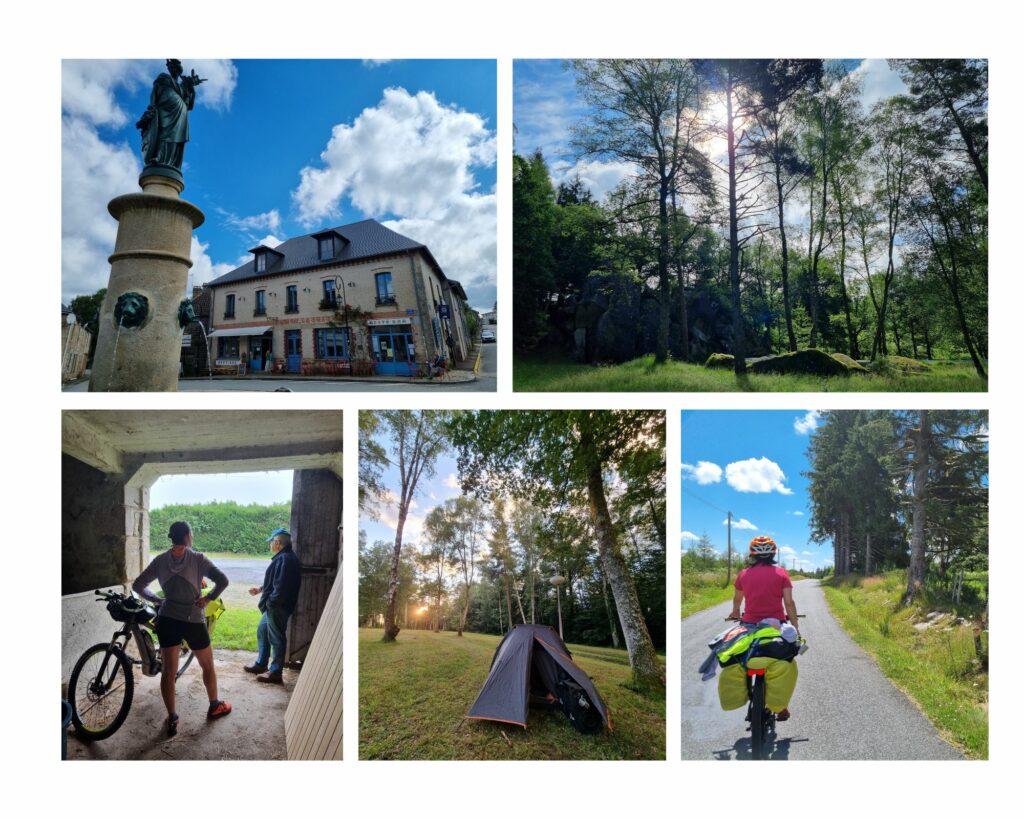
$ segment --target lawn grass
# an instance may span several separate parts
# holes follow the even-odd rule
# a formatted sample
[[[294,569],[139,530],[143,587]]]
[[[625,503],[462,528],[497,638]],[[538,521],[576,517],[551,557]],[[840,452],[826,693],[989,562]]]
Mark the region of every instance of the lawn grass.
[[[593,680],[612,717],[612,731],[586,735],[578,733],[562,714],[535,707],[530,710],[528,729],[486,721],[462,720],[486,679],[499,636],[467,633],[461,638],[451,632],[403,631],[394,643],[383,643],[381,629],[360,629],[359,641],[360,759],[534,759],[666,759],[665,698],[644,696],[625,687],[630,672],[625,650],[577,645],[568,646],[576,662]]]
[[[256,652],[257,648],[256,631],[262,613],[256,608],[244,608],[228,607],[217,621],[211,636],[211,641],[214,648],[241,650]]]
[[[708,369],[699,364],[690,364],[674,361],[656,366],[653,356],[646,356],[618,365],[596,366],[547,357],[518,355],[514,357],[513,386],[515,391],[536,392],[700,392],[723,391],[780,392],[985,392],[988,383],[978,376],[971,365],[958,362],[931,364],[931,372],[918,374],[858,375],[847,377],[823,377],[804,375],[748,375],[741,382],[730,370]]]
[[[943,734],[972,758],[988,759],[988,676],[975,654],[973,624],[949,611],[926,630],[917,630],[913,625],[923,622],[928,614],[938,610],[935,601],[899,608],[900,597],[906,585],[906,571],[894,571],[884,575],[823,583],[826,599],[831,610],[850,636],[873,657],[882,671],[918,704],[922,711]]]

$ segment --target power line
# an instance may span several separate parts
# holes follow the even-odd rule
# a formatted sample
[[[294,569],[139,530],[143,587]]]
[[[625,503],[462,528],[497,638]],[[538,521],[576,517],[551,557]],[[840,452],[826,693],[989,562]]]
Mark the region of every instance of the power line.
[[[685,487],[681,487],[683,492],[688,495],[709,507],[723,514],[729,515],[729,511],[721,508],[713,504],[689,490]]]

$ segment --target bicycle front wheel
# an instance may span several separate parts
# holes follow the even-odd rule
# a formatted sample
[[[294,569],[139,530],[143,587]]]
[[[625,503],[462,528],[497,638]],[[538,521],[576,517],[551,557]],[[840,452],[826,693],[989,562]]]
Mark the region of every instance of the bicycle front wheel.
[[[755,675],[752,680],[750,696],[752,758],[756,760],[764,759],[764,748],[766,732],[765,705],[764,701],[765,691],[763,675]]]
[[[72,672],[69,683],[68,698],[72,706],[72,720],[77,734],[82,740],[90,741],[106,739],[118,730],[128,715],[133,697],[134,679],[132,663],[122,650],[107,643],[100,643],[89,648],[79,659]]]

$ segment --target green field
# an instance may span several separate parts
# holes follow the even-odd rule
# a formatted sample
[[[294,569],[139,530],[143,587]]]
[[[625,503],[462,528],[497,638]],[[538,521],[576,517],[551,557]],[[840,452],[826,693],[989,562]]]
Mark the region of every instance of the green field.
[[[880,669],[915,701],[937,728],[971,758],[988,758],[988,714],[987,633],[983,633],[983,650],[981,659],[976,654],[971,613],[950,611],[941,601],[925,599],[906,608],[899,608],[900,598],[906,586],[906,571],[894,571],[881,576],[850,579],[823,585],[828,606],[850,636],[876,660]],[[914,628],[935,611],[944,612],[928,630]]]
[[[257,651],[256,629],[262,614],[257,608],[236,608],[228,607],[218,620],[211,636],[211,641],[214,648]]]
[[[383,643],[381,630],[361,629],[359,647],[360,759],[665,759],[665,697],[651,698],[624,687],[630,674],[625,650],[578,645],[569,645],[575,661],[593,680],[612,717],[612,731],[587,735],[578,733],[563,715],[540,708],[531,709],[528,728],[463,719],[485,680],[500,636],[467,633],[463,638],[451,632],[403,631],[394,643]]]
[[[513,386],[515,391],[596,392],[699,392],[722,391],[779,392],[972,392],[987,391],[987,382],[978,376],[971,365],[962,363],[932,364],[930,372],[881,375],[855,375],[847,377],[824,377],[804,375],[749,375],[740,380],[730,371],[672,361],[657,366],[652,355],[617,365],[590,365],[545,357],[520,355],[514,357]]]

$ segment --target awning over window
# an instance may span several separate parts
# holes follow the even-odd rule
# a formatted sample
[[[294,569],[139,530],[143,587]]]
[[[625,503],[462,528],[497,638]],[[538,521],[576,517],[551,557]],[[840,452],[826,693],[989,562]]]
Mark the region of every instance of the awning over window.
[[[221,328],[209,333],[209,337],[227,337],[256,336],[261,335],[272,329],[271,326],[259,326],[255,327]]]

